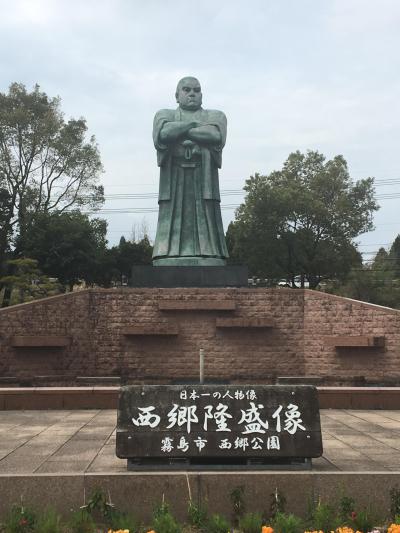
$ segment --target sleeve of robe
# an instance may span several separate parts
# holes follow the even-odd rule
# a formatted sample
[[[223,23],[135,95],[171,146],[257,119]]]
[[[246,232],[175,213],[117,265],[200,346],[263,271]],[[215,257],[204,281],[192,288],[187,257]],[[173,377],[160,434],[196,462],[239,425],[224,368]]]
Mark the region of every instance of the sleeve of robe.
[[[223,112],[216,110],[205,110],[204,123],[215,126],[219,130],[221,137],[220,143],[213,145],[209,145],[208,148],[202,150],[202,158],[203,180],[202,186],[203,192],[203,198],[207,200],[213,200],[220,201],[218,170],[222,164],[222,151],[226,141],[227,127],[227,122],[225,114]]]
[[[217,145],[213,146],[210,150],[214,161],[218,168],[221,168],[222,164],[222,152],[224,145],[225,147],[227,132],[227,120],[225,115],[222,111],[214,110],[207,110],[207,124],[215,126],[219,130],[221,137],[221,142]]]
[[[153,140],[157,153],[157,163],[160,168],[159,195],[159,200],[170,200],[171,196],[171,159],[169,156],[169,149],[168,145],[164,144],[160,141],[160,132],[165,123],[168,122],[174,121],[175,117],[175,110],[163,109],[156,113],[153,124]]]

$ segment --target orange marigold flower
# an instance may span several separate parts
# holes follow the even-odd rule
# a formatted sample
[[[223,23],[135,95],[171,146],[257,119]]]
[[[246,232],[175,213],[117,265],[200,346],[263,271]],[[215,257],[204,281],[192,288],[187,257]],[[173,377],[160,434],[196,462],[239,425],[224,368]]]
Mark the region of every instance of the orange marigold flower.
[[[272,527],[268,526],[262,526],[262,528],[261,533],[274,533],[274,531]]]

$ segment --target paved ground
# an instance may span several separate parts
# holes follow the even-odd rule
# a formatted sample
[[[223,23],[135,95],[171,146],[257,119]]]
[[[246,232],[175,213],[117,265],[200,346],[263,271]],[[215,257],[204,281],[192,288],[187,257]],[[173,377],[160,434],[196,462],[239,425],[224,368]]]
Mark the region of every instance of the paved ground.
[[[115,438],[116,410],[90,410],[64,411],[0,411],[0,475],[9,474],[106,472],[126,472],[126,461],[115,457]],[[324,454],[322,458],[313,461],[313,470],[320,471],[400,471],[400,411],[322,410],[321,417],[323,432]]]

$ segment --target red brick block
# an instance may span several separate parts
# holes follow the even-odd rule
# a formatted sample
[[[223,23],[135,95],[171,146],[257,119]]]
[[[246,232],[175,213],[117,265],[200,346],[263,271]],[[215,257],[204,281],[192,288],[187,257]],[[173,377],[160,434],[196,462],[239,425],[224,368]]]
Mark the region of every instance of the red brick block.
[[[271,328],[275,327],[275,321],[270,318],[251,318],[253,319],[245,318],[216,318],[216,327],[219,328]]]
[[[10,340],[10,345],[14,347],[64,347],[70,345],[70,338],[66,336],[37,335],[36,336],[30,335],[28,336],[24,335],[12,336]]]
[[[158,302],[158,309],[163,311],[174,310],[183,310],[181,311],[190,310],[200,310],[204,311],[219,310],[234,311],[236,308],[236,304],[234,300],[167,300]]]
[[[327,346],[344,347],[383,347],[385,344],[385,336],[338,336],[336,337],[325,337],[325,343]]]
[[[134,326],[130,326],[122,329],[121,333],[126,336],[131,336],[164,335],[170,335],[174,336],[179,334],[179,328],[175,325],[171,324],[157,323],[151,324],[145,324]]]

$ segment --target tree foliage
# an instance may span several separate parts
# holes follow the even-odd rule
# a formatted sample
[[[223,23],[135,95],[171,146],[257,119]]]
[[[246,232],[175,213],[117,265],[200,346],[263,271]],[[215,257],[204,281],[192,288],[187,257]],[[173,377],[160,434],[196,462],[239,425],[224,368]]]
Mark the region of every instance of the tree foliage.
[[[0,93],[0,202],[1,206],[0,249],[0,263],[12,238],[18,234],[22,236],[38,214],[56,212],[61,213],[73,207],[95,208],[104,201],[102,186],[98,185],[99,174],[102,170],[99,152],[94,137],[86,140],[87,126],[84,118],[65,120],[60,109],[60,99],[50,97],[37,86],[29,93],[23,84],[13,83],[10,87],[8,93]]]
[[[363,301],[394,308],[400,308],[400,235],[396,237],[388,253],[384,248],[380,248],[373,261],[351,270],[345,280],[341,282],[337,281],[330,284],[327,288],[329,292]]]
[[[150,244],[148,236],[144,235],[143,237],[135,241],[131,241],[127,240],[122,236],[116,251],[116,267],[122,275],[130,276],[130,272],[133,265],[142,265],[151,264],[152,258],[152,247]]]
[[[5,253],[9,251],[9,245],[11,234],[11,227],[7,224],[8,214],[10,210],[11,206],[11,197],[4,183],[2,184],[0,181],[0,273],[1,271],[1,262],[3,257]]]
[[[290,154],[282,169],[265,176],[256,174],[248,179],[244,188],[247,194],[244,202],[237,210],[234,222],[230,224],[227,234],[227,241],[233,263],[239,261],[248,264],[251,274],[275,280],[285,278],[295,287],[295,276],[300,276],[303,285],[307,280],[311,288],[316,288],[322,279],[344,277],[354,263],[360,264],[361,259],[352,240],[360,234],[373,229],[372,214],[378,207],[374,199],[373,179],[369,178],[353,183],[349,174],[346,161],[339,155],[327,161],[323,155],[312,150],[304,154],[297,152]]]
[[[10,286],[13,291],[11,301],[12,304],[22,303],[36,299],[58,294],[61,290],[60,284],[43,274],[38,267],[38,261],[28,258],[17,259],[7,261],[12,274],[2,277],[0,280],[4,286]]]
[[[78,211],[70,212],[41,213],[37,215],[34,221],[17,243],[17,248],[24,250],[24,254],[37,260],[43,272],[53,277],[57,277],[60,283],[71,288],[76,283],[83,280],[89,285],[102,280],[104,264],[106,253],[106,238],[107,224],[105,220],[96,218],[92,219]]]
[[[396,278],[400,278],[400,235],[398,235],[391,246],[387,259],[390,264],[391,268],[393,271],[393,273]]]
[[[111,270],[109,272],[109,283],[119,284],[123,280],[127,280],[130,278],[133,265],[151,265],[152,259],[152,252],[153,248],[147,235],[143,234],[139,239],[126,240],[125,237],[121,237],[119,244],[113,247],[109,250],[111,266]]]

